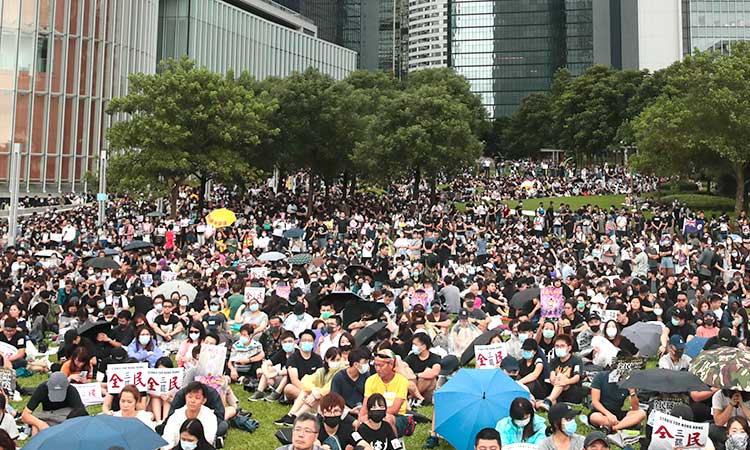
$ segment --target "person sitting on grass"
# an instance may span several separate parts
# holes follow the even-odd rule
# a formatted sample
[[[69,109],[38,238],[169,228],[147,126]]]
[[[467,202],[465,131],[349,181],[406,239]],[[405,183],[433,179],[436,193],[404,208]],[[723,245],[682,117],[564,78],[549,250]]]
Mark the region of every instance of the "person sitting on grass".
[[[171,448],[173,450],[215,450],[214,446],[206,440],[204,429],[200,421],[196,419],[187,419],[181,426],[179,430],[180,434],[180,439],[177,445]]]
[[[276,401],[280,398],[288,380],[287,360],[294,354],[296,348],[295,343],[296,340],[294,334],[290,331],[283,331],[280,337],[281,345],[281,349],[275,353],[267,360],[263,362],[260,369],[256,372],[259,378],[259,383],[255,393],[248,399],[251,401],[258,401],[262,400],[271,401]],[[272,390],[271,394],[266,395],[265,390],[270,387]]]
[[[579,404],[583,401],[584,394],[581,381],[581,373],[583,366],[581,358],[572,354],[572,338],[567,335],[558,335],[555,339],[555,357],[550,364],[550,374],[549,381],[552,386],[551,392],[543,401],[539,406],[547,410],[558,401],[575,404]]]
[[[324,365],[321,357],[313,352],[315,339],[315,335],[313,331],[309,329],[305,329],[300,333],[298,350],[289,357],[286,362],[288,378],[288,382],[283,389],[284,397],[289,401],[293,401],[304,391],[304,387],[302,383],[302,378],[313,373]]]
[[[363,440],[369,444],[371,448],[381,450],[397,450],[402,448],[401,444],[394,431],[394,427],[390,426],[386,421],[387,414],[387,402],[383,395],[377,393],[372,395],[368,396],[366,404],[367,416],[366,420],[361,420],[361,423],[352,437],[357,441]]]
[[[22,413],[22,422],[32,427],[32,436],[40,431],[61,423],[70,418],[88,415],[78,392],[69,382],[64,373],[60,372],[54,372],[47,381],[39,385],[32,395]],[[41,404],[43,410],[34,414],[35,409]]]
[[[240,327],[239,337],[236,342],[232,345],[228,363],[228,367],[232,381],[236,381],[240,380],[240,384],[244,384],[244,379],[239,378],[254,374],[260,367],[265,357],[261,344],[252,337],[255,335],[253,325],[249,324],[245,324]]]
[[[156,424],[153,419],[153,413],[137,408],[141,403],[142,395],[134,385],[125,385],[119,395],[118,402],[119,410],[109,413],[114,417],[137,418],[140,420],[152,429],[154,429]]]
[[[292,443],[277,448],[276,450],[326,450],[315,444],[320,432],[320,424],[316,416],[308,413],[303,413],[298,416],[295,421],[292,430]]]
[[[548,413],[548,417],[552,434],[542,441],[539,446],[539,450],[578,450],[582,448],[586,437],[576,434],[577,428],[576,417],[579,413],[572,409],[566,403],[560,403],[553,406]]]
[[[501,450],[501,439],[500,435],[497,430],[490,428],[484,428],[478,432],[475,439],[474,450]]]
[[[379,394],[388,400],[384,421],[391,425],[397,437],[413,435],[415,424],[412,418],[406,416],[406,406],[408,387],[408,382],[406,378],[396,372],[397,359],[392,349],[384,348],[376,351],[374,362],[375,374],[369,377],[365,384],[365,395],[362,408],[359,413],[359,420],[362,424],[368,417],[368,398],[373,395]]]
[[[134,359],[138,362],[147,362],[151,368],[156,367],[156,363],[163,355],[162,351],[157,344],[149,327],[145,325],[142,325],[137,328],[135,333],[136,337],[130,344],[128,347],[128,356]]]
[[[646,419],[646,412],[640,409],[638,396],[635,390],[622,389],[615,383],[609,381],[610,370],[597,373],[591,384],[591,412],[588,419],[591,425],[603,428],[612,433],[618,433],[622,430],[637,428],[638,425]],[[629,410],[622,409],[625,399],[629,399],[630,406]]]
[[[518,397],[512,401],[509,416],[498,421],[495,428],[500,434],[503,446],[522,443],[537,445],[545,438],[546,423],[544,418],[535,414],[533,406],[529,400],[522,397]]]
[[[407,356],[405,361],[413,373],[415,378],[409,380],[409,392],[414,399],[412,408],[416,408],[425,404],[431,404],[432,400],[432,395],[436,387],[438,377],[441,369],[440,364],[440,357],[430,351],[432,345],[432,341],[426,333],[416,333],[412,339],[412,346],[410,354]]]
[[[345,416],[346,406],[342,397],[335,393],[331,392],[322,397],[319,404],[321,427],[317,443],[327,450],[338,448],[342,449],[359,447],[363,450],[372,450],[369,444],[356,433],[350,423]]]
[[[208,393],[208,387],[199,382],[195,381],[187,385],[183,390],[185,393],[185,406],[179,408],[174,411],[167,420],[162,435],[163,439],[168,443],[168,448],[174,448],[180,441],[182,424],[187,420],[192,419],[196,419],[200,421],[205,431],[205,438],[208,442],[212,442],[216,439],[218,424],[217,417],[213,411],[205,405]]]

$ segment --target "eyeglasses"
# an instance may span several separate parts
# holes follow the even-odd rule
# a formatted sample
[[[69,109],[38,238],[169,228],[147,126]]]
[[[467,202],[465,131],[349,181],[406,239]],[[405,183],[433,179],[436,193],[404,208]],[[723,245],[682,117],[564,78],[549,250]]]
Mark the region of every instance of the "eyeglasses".
[[[308,435],[313,434],[317,434],[317,431],[310,428],[293,427],[293,433],[303,434]]]

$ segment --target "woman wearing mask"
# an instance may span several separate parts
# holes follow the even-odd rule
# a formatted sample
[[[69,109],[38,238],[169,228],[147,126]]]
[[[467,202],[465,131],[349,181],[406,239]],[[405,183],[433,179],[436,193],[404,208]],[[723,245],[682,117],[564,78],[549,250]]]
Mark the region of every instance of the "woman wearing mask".
[[[545,370],[544,360],[538,352],[538,346],[533,339],[526,339],[521,347],[521,360],[519,360],[519,367],[518,382],[525,385],[535,398],[545,398],[547,394],[547,389],[542,381]]]
[[[725,445],[726,450],[750,450],[750,441],[748,437],[750,434],[750,427],[747,421],[744,417],[736,416],[729,419],[727,423],[727,438]]]
[[[605,328],[605,337],[616,347],[621,350],[619,356],[636,356],[638,353],[638,348],[626,337],[621,334],[621,326],[614,320],[606,321]]]
[[[719,327],[717,325],[717,320],[715,314],[711,311],[707,311],[703,313],[702,321],[702,325],[697,328],[696,335],[698,337],[706,338],[710,338],[718,336],[719,331]]]
[[[535,339],[538,343],[540,348],[548,355],[553,351],[554,347],[554,343],[553,339],[557,333],[555,323],[549,320],[545,320],[544,322],[541,322],[536,334]]]
[[[566,403],[559,403],[551,407],[548,416],[550,424],[548,431],[552,433],[540,443],[539,450],[579,450],[583,448],[585,437],[577,434],[577,428],[576,417],[579,412],[571,409]]]
[[[393,447],[393,441],[397,442],[397,438],[393,429],[388,423],[384,422],[386,414],[387,404],[385,398],[380,394],[374,394],[368,397],[367,402],[368,419],[360,425],[357,431],[364,441],[368,443],[373,448],[377,448],[381,450],[396,450],[401,447]]]
[[[524,443],[538,445],[545,439],[545,435],[546,423],[544,418],[535,414],[531,402],[527,399],[520,397],[513,400],[510,407],[510,416],[499,420],[495,428],[500,433],[502,446],[506,446],[514,444]]]
[[[324,356],[324,365],[313,373],[305,376],[301,380],[303,387],[302,391],[296,399],[289,413],[274,423],[277,425],[291,425],[297,416],[309,410],[315,410],[321,398],[329,392],[332,378],[337,372],[343,368],[340,349],[331,346],[326,352]]]
[[[183,367],[188,362],[192,360],[192,350],[196,345],[200,345],[205,337],[206,333],[201,321],[193,321],[188,328],[188,338],[182,342],[177,352],[176,359],[179,367]]]
[[[246,302],[237,309],[234,319],[234,323],[238,325],[249,324],[253,325],[256,335],[262,333],[268,325],[268,315],[260,309],[260,303],[255,299],[250,299],[249,302],[246,298]]]
[[[203,426],[198,419],[189,419],[184,422],[180,428],[180,441],[178,445],[172,448],[172,450],[215,450],[215,447],[206,440]]]
[[[158,346],[154,337],[150,329],[146,325],[142,325],[137,328],[135,334],[136,338],[128,345],[128,356],[135,359],[139,362],[147,362],[152,369],[163,355],[163,352]]]
[[[748,315],[746,310],[742,307],[738,307],[732,314],[732,334],[738,338],[743,345],[747,345],[747,340],[750,335],[748,328]]]
[[[655,302],[653,309],[651,320],[662,322],[664,322],[665,316],[666,311],[665,306],[663,299],[660,299]]]

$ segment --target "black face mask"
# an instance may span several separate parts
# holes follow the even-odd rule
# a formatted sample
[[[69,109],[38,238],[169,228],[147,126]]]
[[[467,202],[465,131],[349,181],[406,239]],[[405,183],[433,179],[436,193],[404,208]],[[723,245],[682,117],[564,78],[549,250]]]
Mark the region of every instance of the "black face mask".
[[[704,325],[709,326],[713,326],[714,324],[714,320],[712,319],[704,319]]]
[[[368,415],[369,419],[376,423],[379,423],[383,421],[386,415],[386,410],[382,409],[384,410],[370,410],[368,411]]]
[[[675,350],[674,352],[674,356],[679,359],[680,358],[683,356],[684,352],[684,350]]]
[[[334,428],[338,426],[341,422],[341,417],[339,416],[324,416],[323,419],[324,424],[332,428]]]
[[[327,334],[333,334],[335,331],[335,327],[330,325],[326,326],[326,328]]]
[[[341,345],[340,344],[339,349],[344,352],[349,351],[351,351],[353,347],[352,345]]]
[[[280,327],[278,326],[272,326],[270,327],[269,328],[272,334],[273,333],[278,333],[280,331]]]
[[[599,332],[600,329],[600,325],[590,325],[590,328],[594,333]]]
[[[573,329],[569,326],[565,326],[567,327],[563,327],[563,333],[566,334],[570,334],[572,330]]]

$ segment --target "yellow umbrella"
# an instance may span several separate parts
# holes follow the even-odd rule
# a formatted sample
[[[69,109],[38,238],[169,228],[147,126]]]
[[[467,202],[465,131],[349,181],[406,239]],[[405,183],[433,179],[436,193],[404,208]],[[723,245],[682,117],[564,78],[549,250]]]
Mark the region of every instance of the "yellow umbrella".
[[[221,208],[213,211],[206,216],[206,223],[216,228],[220,228],[232,225],[236,220],[235,214],[231,211],[225,208]]]

